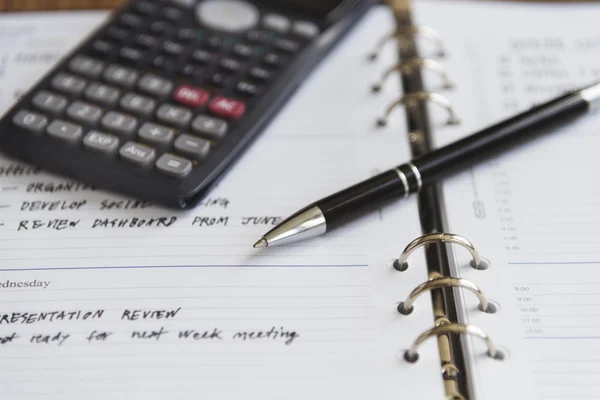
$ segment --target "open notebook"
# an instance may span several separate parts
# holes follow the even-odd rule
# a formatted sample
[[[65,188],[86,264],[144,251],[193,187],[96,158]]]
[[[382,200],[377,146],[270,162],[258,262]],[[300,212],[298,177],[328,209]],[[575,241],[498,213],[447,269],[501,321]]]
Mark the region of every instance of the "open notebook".
[[[6,399],[152,399],[233,398],[288,399],[510,399],[594,398],[597,390],[594,377],[600,369],[598,342],[600,276],[597,272],[598,199],[593,153],[596,149],[595,116],[423,191],[421,195],[390,205],[331,235],[291,246],[256,252],[250,245],[267,229],[300,206],[528,107],[565,89],[586,84],[600,76],[596,54],[600,42],[594,27],[600,15],[600,5],[535,5],[417,0],[409,10],[404,0],[374,7],[312,75],[265,133],[205,201],[193,210],[179,213],[106,193],[0,157],[0,391]],[[0,112],[81,37],[106,17],[104,13],[0,15]],[[471,254],[463,248],[434,241],[410,254],[407,271],[397,272],[390,264],[414,238],[434,232],[451,232],[472,241],[485,269],[471,268]],[[425,290],[408,316],[398,312],[397,307],[419,284]],[[450,286],[426,292],[440,275],[467,281],[447,280]],[[495,306],[496,313],[483,313],[477,306],[483,297]],[[384,128],[374,123],[395,102]],[[413,346],[422,333],[432,329],[433,337]],[[387,76],[377,95],[370,87]],[[376,60],[368,58],[378,48]]]

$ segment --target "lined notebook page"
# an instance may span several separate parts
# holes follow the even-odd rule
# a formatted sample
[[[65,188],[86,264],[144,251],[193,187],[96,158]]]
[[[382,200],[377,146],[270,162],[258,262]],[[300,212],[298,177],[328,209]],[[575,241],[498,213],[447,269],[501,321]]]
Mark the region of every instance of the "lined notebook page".
[[[424,344],[418,364],[407,364],[401,354],[433,320],[430,304],[424,297],[411,316],[398,315],[395,304],[427,277],[422,258],[416,255],[411,270],[401,276],[386,265],[420,230],[415,202],[386,208],[326,237],[283,248],[256,251],[250,246],[262,233],[299,207],[393,165],[409,155],[402,113],[398,113],[387,129],[377,129],[374,122],[386,105],[398,95],[396,90],[374,97],[368,88],[384,69],[396,61],[393,47],[388,47],[377,64],[367,63],[366,57],[379,38],[393,29],[390,11],[376,7],[316,71],[260,139],[202,204],[188,212],[175,212],[98,190],[5,158],[0,160],[0,388],[4,397],[14,399],[44,399],[115,398],[145,399],[214,397],[219,398],[360,399],[409,397],[444,398],[435,341]],[[2,48],[2,104],[4,109],[44,70],[105,15],[87,14],[1,17],[0,31],[14,39]]]
[[[600,302],[599,244],[598,216],[600,212],[597,159],[599,114],[592,112],[578,122],[534,141],[446,182],[444,188],[451,230],[471,239],[493,266],[487,271],[476,271],[467,266],[468,254],[461,250],[455,251],[460,274],[481,286],[485,293],[500,304],[500,313],[488,316],[476,310],[476,299],[468,293],[461,294],[467,310],[466,320],[488,330],[493,339],[510,351],[508,363],[521,380],[502,379],[503,364],[481,358],[477,343],[473,343],[474,381],[481,398],[589,399],[598,397]],[[598,82],[600,68],[597,55],[599,43],[596,22],[600,16],[599,5],[552,5],[436,3],[419,4],[429,23],[440,30],[454,56],[448,66],[459,88],[448,97],[461,113],[465,124],[457,129],[437,129],[436,138],[440,145],[557,95],[564,90]],[[451,24],[440,16],[446,13],[458,16]],[[524,393],[527,383],[531,383],[533,394]],[[484,23],[491,14],[498,23]]]

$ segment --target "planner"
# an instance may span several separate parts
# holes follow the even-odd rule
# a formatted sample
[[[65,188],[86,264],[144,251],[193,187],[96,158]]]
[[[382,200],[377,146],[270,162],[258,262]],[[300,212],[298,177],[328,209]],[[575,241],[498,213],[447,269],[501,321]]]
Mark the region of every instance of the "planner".
[[[425,333],[438,337],[442,373],[448,398],[584,399],[597,397],[598,384],[594,380],[599,367],[597,324],[598,301],[597,240],[598,195],[596,185],[598,174],[594,155],[598,145],[598,113],[593,112],[569,126],[488,161],[423,191],[418,200],[423,235],[408,245],[396,265],[400,270],[407,255],[424,245],[430,279],[428,288],[449,287],[432,293],[433,309],[438,326]],[[599,37],[591,22],[600,15],[598,4],[534,4],[494,2],[417,1],[410,5],[394,1],[398,30],[381,40],[379,48],[396,41],[400,62],[389,69],[400,74],[402,94],[386,110],[391,113],[404,104],[411,152],[415,156],[449,143],[571,89],[598,82],[598,62],[594,59]],[[381,80],[373,89],[394,91],[395,87]],[[406,313],[408,307],[400,303],[399,311]],[[413,293],[422,293],[426,288],[421,285]]]
[[[8,399],[223,399],[512,399],[595,398],[599,371],[600,277],[598,266],[598,170],[596,162],[598,114],[592,112],[578,123],[481,164],[322,237],[282,247],[253,250],[254,240],[298,207],[466,135],[574,87],[591,83],[600,77],[597,55],[600,39],[594,27],[600,16],[600,5],[527,4],[438,0],[390,0],[374,6],[307,80],[243,158],[196,209],[179,212],[109,193],[0,156],[0,392]],[[106,12],[0,14],[0,114],[45,71],[105,18]]]

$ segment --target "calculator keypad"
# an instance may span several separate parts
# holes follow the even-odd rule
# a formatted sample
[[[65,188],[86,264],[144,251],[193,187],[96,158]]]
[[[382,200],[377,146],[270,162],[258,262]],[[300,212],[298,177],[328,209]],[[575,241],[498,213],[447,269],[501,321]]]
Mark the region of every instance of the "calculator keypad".
[[[32,94],[28,108],[19,110],[12,117],[13,124],[33,133],[47,135],[57,141],[107,156],[107,161],[117,157],[136,167],[153,168],[161,174],[180,179],[186,177],[223,143],[228,142],[235,128],[257,102],[270,83],[307,43],[319,33],[317,25],[270,12],[261,13],[258,7],[242,0],[164,0],[160,1],[138,0],[133,2],[78,53],[71,56],[61,69],[49,79],[49,83]]]

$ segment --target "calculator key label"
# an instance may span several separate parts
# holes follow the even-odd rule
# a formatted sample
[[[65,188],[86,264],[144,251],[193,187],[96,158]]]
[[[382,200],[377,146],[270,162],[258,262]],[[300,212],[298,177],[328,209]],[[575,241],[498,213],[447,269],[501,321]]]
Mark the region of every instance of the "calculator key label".
[[[157,169],[165,174],[180,178],[187,176],[192,170],[192,163],[187,159],[169,154],[164,154],[157,160],[156,165]]]
[[[203,139],[186,134],[181,134],[174,143],[174,146],[177,151],[181,153],[197,159],[201,159],[207,155],[210,149],[210,144],[208,140]]]
[[[174,100],[180,103],[188,105],[194,107],[204,107],[207,103],[210,96],[209,92],[206,91],[199,88],[188,85],[183,85],[178,87],[174,93]]]
[[[209,105],[209,109],[212,114],[230,119],[238,119],[243,116],[246,110],[246,106],[244,102],[224,97],[225,96],[217,96],[212,99]]]
[[[48,123],[48,119],[42,115],[33,112],[22,110],[17,112],[13,118],[13,123],[20,127],[37,133],[42,132]]]
[[[147,146],[133,142],[128,142],[120,149],[119,153],[122,158],[133,163],[143,166],[149,165],[154,159],[155,155],[155,150]]]
[[[77,142],[81,137],[83,133],[82,127],[71,123],[60,120],[55,120],[48,126],[47,131],[48,135],[58,139],[73,143]]]
[[[221,138],[227,133],[228,125],[226,121],[212,117],[203,115],[198,117],[192,122],[192,127],[195,132],[199,134],[207,137],[211,139],[216,140]]]
[[[102,153],[109,154],[114,153],[118,147],[119,141],[116,136],[97,131],[90,131],[84,138],[83,142],[85,147],[91,150],[97,151]]]

